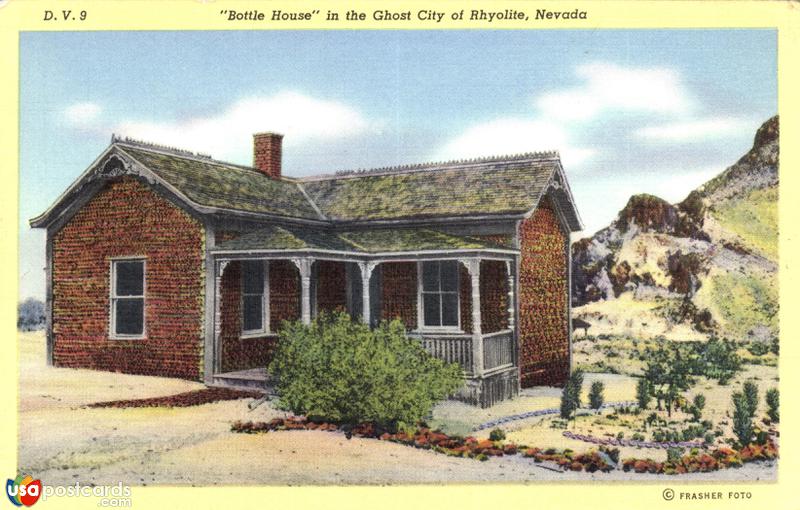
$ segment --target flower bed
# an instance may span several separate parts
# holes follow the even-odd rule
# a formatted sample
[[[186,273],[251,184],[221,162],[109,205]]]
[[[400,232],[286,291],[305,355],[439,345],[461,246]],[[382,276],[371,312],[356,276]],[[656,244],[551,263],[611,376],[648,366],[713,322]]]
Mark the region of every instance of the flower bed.
[[[666,442],[644,441],[624,439],[608,438],[598,438],[593,436],[573,433],[565,430],[562,435],[568,438],[595,444],[607,446],[644,447],[645,448],[660,448],[665,449],[677,447],[688,448],[706,448],[705,443],[701,442],[684,441],[680,442]]]
[[[778,450],[776,444],[771,441],[764,445],[752,444],[738,451],[725,447],[717,449],[710,453],[695,451],[683,456],[677,461],[656,462],[651,459],[641,459],[629,458],[622,461],[622,470],[626,472],[664,474],[678,474],[715,471],[726,468],[739,468],[746,462],[773,460],[778,457]]]
[[[608,472],[616,469],[619,465],[619,450],[602,444],[599,449],[577,454],[570,450],[528,448],[511,443],[471,437],[450,436],[442,432],[423,426],[416,428],[413,432],[401,431],[394,433],[383,431],[369,423],[349,427],[334,423],[310,421],[302,417],[276,418],[268,422],[237,421],[231,424],[231,431],[241,433],[259,433],[284,430],[303,430],[342,431],[349,437],[354,436],[394,442],[458,457],[472,458],[483,461],[493,457],[520,454],[537,462],[553,462],[565,471]],[[777,445],[771,440],[765,445],[752,444],[738,451],[727,448],[719,448],[709,453],[697,449],[675,461],[658,462],[651,459],[627,458],[620,465],[625,472],[662,474],[676,474],[713,471],[730,467],[739,467],[745,462],[773,460],[778,457]]]
[[[615,449],[608,449],[594,450],[580,454],[575,454],[569,449],[563,450],[530,448],[523,451],[523,456],[533,458],[535,463],[547,461],[556,463],[564,470],[594,472],[598,471],[607,472],[613,471],[617,466],[619,450]]]

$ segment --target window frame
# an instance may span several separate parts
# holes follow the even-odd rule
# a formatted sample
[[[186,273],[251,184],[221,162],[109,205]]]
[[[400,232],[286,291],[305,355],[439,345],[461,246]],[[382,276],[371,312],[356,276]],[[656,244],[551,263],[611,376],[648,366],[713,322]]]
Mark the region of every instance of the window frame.
[[[109,263],[109,338],[113,340],[141,340],[147,338],[147,258],[144,256],[124,256],[110,258]],[[117,316],[116,305],[119,300],[131,300],[134,299],[142,299],[142,333],[133,334],[117,333]],[[133,262],[141,262],[142,266],[142,295],[133,295],[119,296],[116,294],[117,282],[117,277],[116,265],[119,263],[130,263]]]
[[[459,261],[450,259],[441,259],[437,260],[430,260],[418,261],[417,267],[418,293],[417,291],[418,330],[422,332],[463,334],[461,315],[461,273],[459,265]],[[436,326],[426,325],[424,313],[425,308],[424,303],[424,294],[437,294],[440,296],[440,325]],[[457,304],[456,309],[457,325],[441,325],[441,319],[443,315],[443,301],[441,297],[444,294],[455,294]],[[441,291],[441,262],[454,262],[456,266],[456,287],[454,291]],[[424,263],[437,263],[439,266],[438,285],[439,291],[424,291]]]
[[[269,284],[269,265],[268,260],[262,259],[246,259],[241,261],[240,280],[240,338],[247,338],[260,337],[271,334],[270,325]],[[244,305],[245,295],[245,287],[244,283],[245,277],[245,273],[244,268],[247,263],[262,263],[264,277],[262,282],[263,286],[261,297],[262,327],[260,329],[244,330],[244,316],[245,310]],[[246,293],[254,296],[259,294]]]

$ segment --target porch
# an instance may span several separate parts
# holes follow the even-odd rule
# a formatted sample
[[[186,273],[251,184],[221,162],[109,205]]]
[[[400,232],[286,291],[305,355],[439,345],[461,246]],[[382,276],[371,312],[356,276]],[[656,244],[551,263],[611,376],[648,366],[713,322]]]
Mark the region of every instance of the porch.
[[[264,368],[269,361],[283,320],[300,320],[306,324],[325,311],[344,311],[372,326],[383,320],[399,319],[405,324],[409,336],[417,339],[431,355],[463,367],[466,385],[453,397],[485,407],[518,394],[519,386],[516,316],[516,267],[518,252],[492,243],[429,231],[414,231],[412,240],[407,232],[388,231],[376,241],[374,233],[319,234],[273,227],[217,245],[212,251],[213,289],[213,337],[207,339],[208,384],[267,389],[270,385]]]

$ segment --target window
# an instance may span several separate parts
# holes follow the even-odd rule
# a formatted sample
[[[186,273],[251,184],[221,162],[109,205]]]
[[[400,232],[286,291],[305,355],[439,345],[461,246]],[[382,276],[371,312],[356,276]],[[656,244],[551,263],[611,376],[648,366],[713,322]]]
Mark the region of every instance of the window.
[[[456,328],[460,327],[459,294],[459,274],[457,261],[432,261],[422,263],[422,277],[421,290],[423,321],[424,327],[435,327]]]
[[[248,335],[266,333],[268,329],[267,298],[267,267],[264,261],[242,261],[242,280],[241,286],[242,290],[242,335]]]
[[[144,338],[145,282],[145,260],[112,260],[111,311],[111,325],[112,331],[111,338]]]

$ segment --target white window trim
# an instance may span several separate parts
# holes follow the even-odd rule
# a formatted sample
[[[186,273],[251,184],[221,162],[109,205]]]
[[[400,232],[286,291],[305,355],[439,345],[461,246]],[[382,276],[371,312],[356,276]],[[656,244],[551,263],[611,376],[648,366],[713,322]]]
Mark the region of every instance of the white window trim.
[[[264,276],[262,298],[262,328],[253,330],[243,330],[244,318],[244,283],[243,285],[244,272],[242,271],[240,277],[240,322],[242,326],[240,334],[240,338],[247,338],[260,337],[271,334],[270,330],[269,281],[269,264],[267,260],[258,259],[260,260],[244,260],[241,262],[261,262],[264,267]]]
[[[144,256],[123,256],[119,257],[112,257],[109,261],[109,338],[113,340],[139,340],[146,339],[147,325],[147,258]],[[119,262],[142,262],[143,266],[143,294],[140,296],[143,301],[143,316],[142,333],[134,335],[116,333],[116,301],[121,297],[116,295],[116,277],[115,264]],[[125,296],[121,298],[135,298],[139,296]]]
[[[423,294],[423,264],[426,262],[442,262],[442,260],[417,261],[417,278],[418,282],[417,289],[417,308],[418,326],[417,330],[420,332],[436,333],[465,334],[461,326],[461,283],[459,262],[456,260],[457,270],[456,288],[455,293],[457,297],[457,325],[451,326],[425,326]]]

